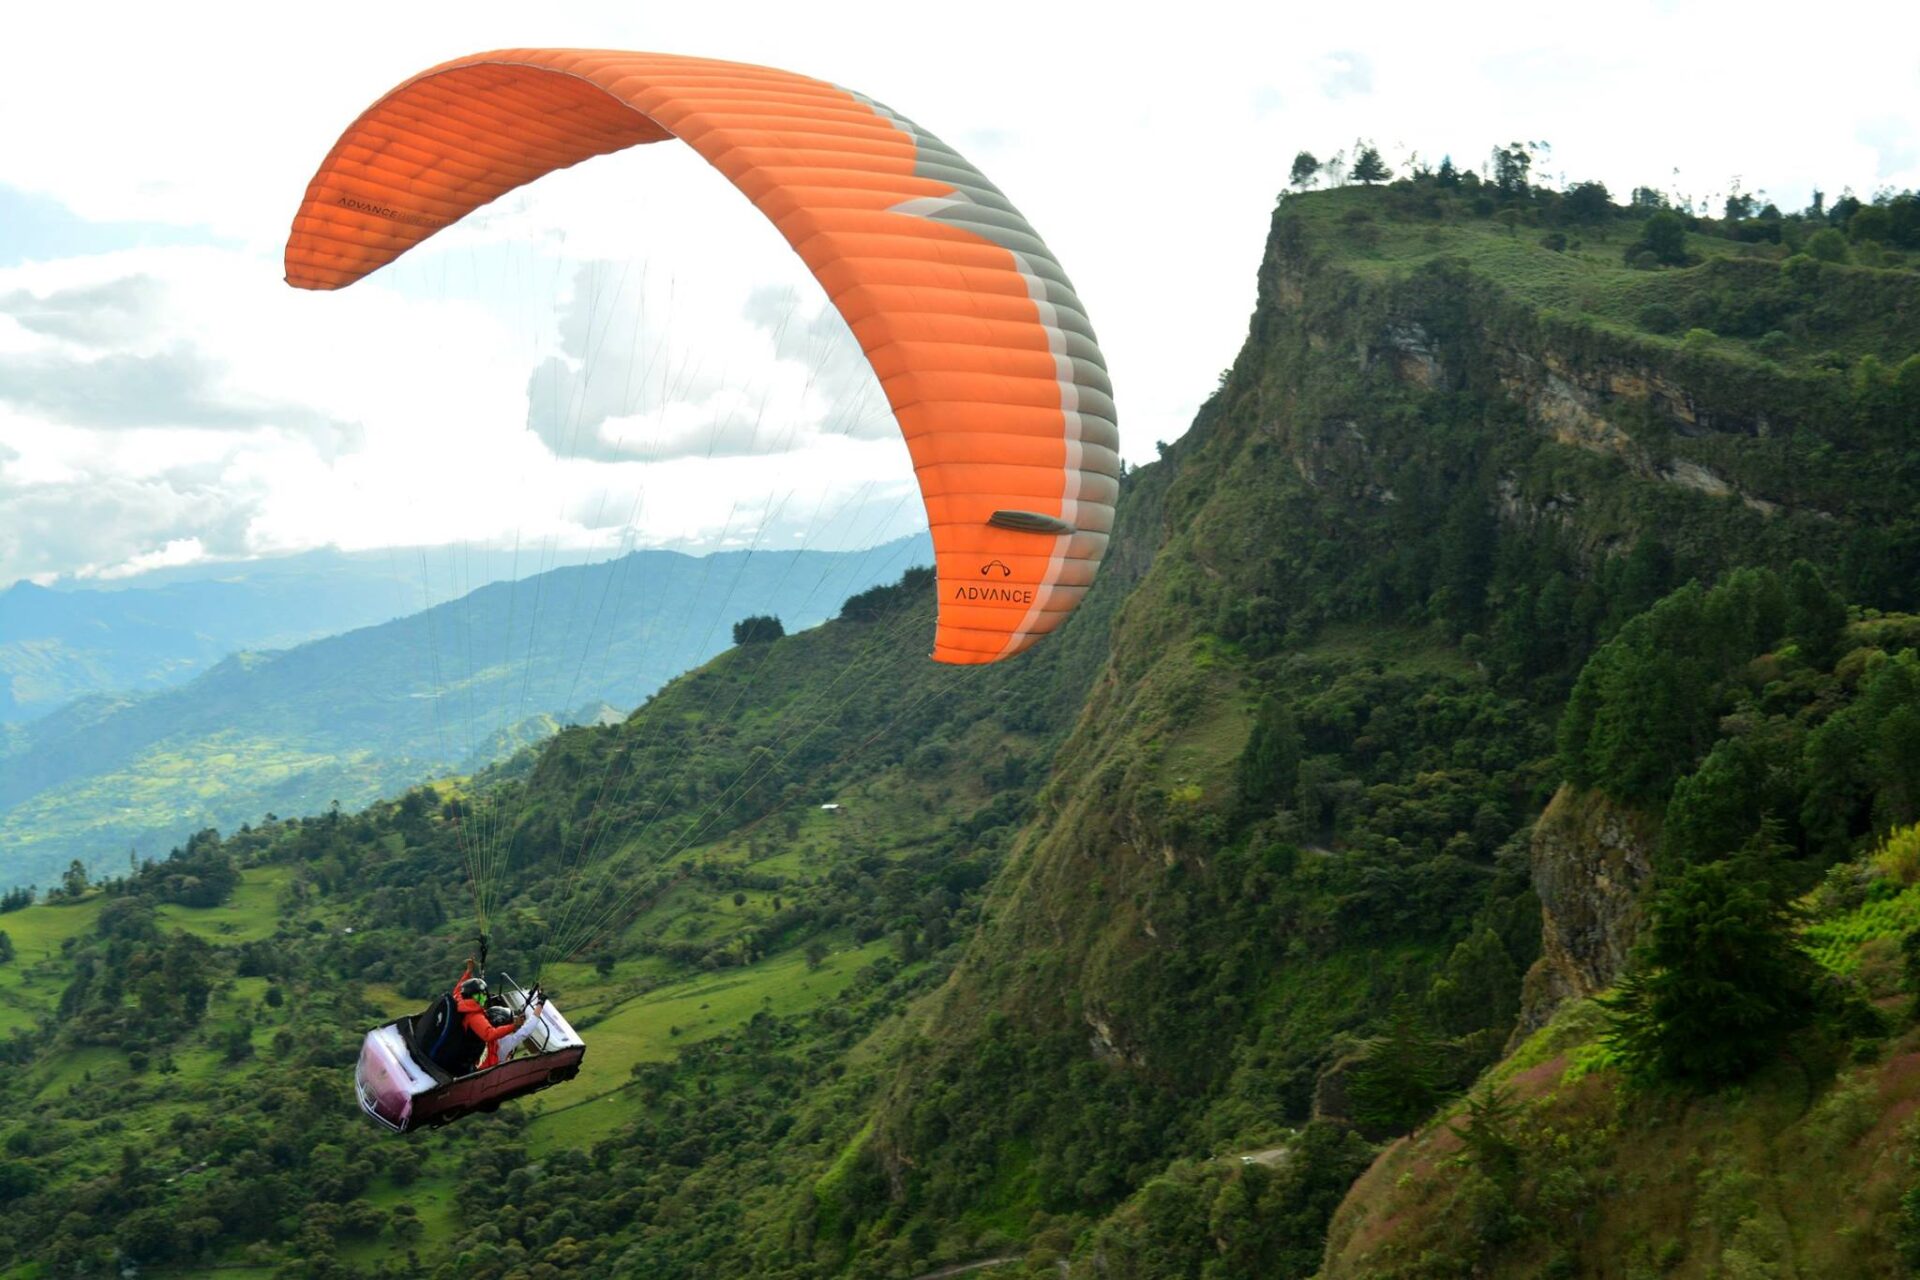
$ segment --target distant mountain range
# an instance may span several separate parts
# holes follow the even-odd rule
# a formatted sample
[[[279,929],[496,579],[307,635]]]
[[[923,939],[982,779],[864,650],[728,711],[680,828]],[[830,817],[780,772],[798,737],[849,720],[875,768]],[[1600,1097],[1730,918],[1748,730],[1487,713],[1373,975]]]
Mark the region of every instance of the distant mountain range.
[[[134,852],[156,857],[197,829],[322,810],[335,801],[352,808],[429,777],[481,767],[573,721],[602,719],[635,706],[672,677],[730,646],[731,624],[749,615],[775,614],[793,631],[835,615],[844,599],[932,559],[929,539],[922,535],[858,552],[729,552],[703,557],[654,550],[488,585],[422,612],[281,650],[236,652],[178,687],[85,696],[33,721],[0,724],[0,883],[47,883],[73,857],[106,871]],[[173,583],[154,592],[60,592],[17,586],[3,598],[9,614],[17,596],[48,617],[79,596],[96,619],[120,617],[156,672],[170,636],[180,662],[192,660],[181,604],[131,600],[116,614],[108,597],[182,593],[209,583]],[[235,625],[261,625],[278,586],[254,581],[232,615]],[[378,583],[362,578],[358,602],[380,599]],[[122,670],[135,668],[138,645],[126,644]]]
[[[598,553],[404,548],[365,552],[324,550],[267,559],[163,568],[105,583],[93,581],[37,585],[23,580],[0,592],[0,723],[31,720],[88,694],[142,692],[178,686],[238,650],[283,648],[399,617],[490,583],[585,561]]]

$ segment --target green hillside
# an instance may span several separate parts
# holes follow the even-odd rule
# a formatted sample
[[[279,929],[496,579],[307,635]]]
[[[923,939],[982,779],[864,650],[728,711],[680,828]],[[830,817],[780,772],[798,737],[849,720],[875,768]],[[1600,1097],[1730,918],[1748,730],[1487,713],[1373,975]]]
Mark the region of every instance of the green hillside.
[[[1623,806],[1649,814],[1653,877],[1641,949],[1610,990],[1569,1002],[1484,1078],[1471,1098],[1386,1150],[1334,1219],[1325,1276],[1734,1275],[1899,1276],[1920,1258],[1920,1183],[1912,1177],[1916,994],[1920,901],[1920,617],[1878,618],[1768,646],[1766,617],[1792,618],[1791,592],[1750,573],[1703,594],[1690,586],[1635,621],[1589,663],[1561,727],[1567,786],[1542,819],[1543,826]],[[1672,647],[1641,648],[1640,636],[1664,629]],[[1859,830],[1886,832],[1859,851]]]
[[[855,596],[824,627],[722,652],[613,726],[569,728],[510,770],[438,781],[354,812],[255,824],[70,900],[9,910],[10,1074],[0,1078],[0,1230],[32,1245],[10,1274],[191,1273],[843,1278],[1064,1273],[1076,1280],[1393,1275],[1900,1275],[1908,1264],[1910,1003],[1920,759],[1920,437],[1912,250],[1808,218],[1704,221],[1536,190],[1424,179],[1286,198],[1276,210],[1246,345],[1187,435],[1124,480],[1112,553],[1081,611],[1018,662],[953,670],[924,661],[932,608],[925,574]],[[479,909],[500,965],[549,980],[590,1044],[578,1081],[430,1136],[390,1140],[353,1113],[349,1064],[366,1025],[424,1003],[469,951]],[[1686,944],[1700,918],[1722,920],[1739,964]],[[1606,990],[1636,1032],[1608,1031]]]
[[[0,748],[0,883],[50,883],[76,857],[102,874],[125,865],[128,855],[159,857],[197,830],[366,803],[436,774],[479,769],[544,736],[561,719],[592,720],[606,703],[630,708],[673,676],[720,651],[739,617],[774,613],[795,629],[818,623],[849,593],[892,578],[924,552],[924,537],[856,552],[732,552],[699,558],[654,550],[485,586],[422,612],[281,651],[238,653],[184,686],[144,695],[118,694],[86,698],[13,730]],[[446,565],[419,571],[445,576]]]

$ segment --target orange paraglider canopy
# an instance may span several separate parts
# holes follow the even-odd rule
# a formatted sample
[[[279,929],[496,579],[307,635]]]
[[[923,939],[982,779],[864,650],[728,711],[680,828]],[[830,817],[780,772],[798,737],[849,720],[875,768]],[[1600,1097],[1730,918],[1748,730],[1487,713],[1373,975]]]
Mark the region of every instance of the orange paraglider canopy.
[[[286,253],[287,282],[299,288],[336,289],[351,284],[482,205],[544,174],[617,149],[676,138],[694,148],[758,206],[808,265],[851,328],[880,380],[914,460],[935,545],[940,612],[932,657],[947,663],[988,663],[1021,651],[1058,625],[1086,593],[1109,540],[1120,469],[1111,386],[1085,310],[1052,253],[1008,200],[959,154],[910,121],[861,95],[809,77],[757,66],[669,55],[591,50],[521,49],[463,57],[409,79],[359,116],[325,158],[296,214]]]

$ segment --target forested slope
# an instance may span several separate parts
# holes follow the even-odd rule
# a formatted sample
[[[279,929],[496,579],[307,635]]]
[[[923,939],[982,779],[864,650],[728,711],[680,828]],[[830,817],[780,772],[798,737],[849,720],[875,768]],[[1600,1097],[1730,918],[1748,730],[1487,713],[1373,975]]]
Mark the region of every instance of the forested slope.
[[[1920,1193],[1911,1172],[1919,1038],[1914,1029],[1920,862],[1920,618],[1904,614],[1856,621],[1765,573],[1745,571],[1707,592],[1689,585],[1634,621],[1588,663],[1561,725],[1562,770],[1569,779],[1537,827],[1533,860],[1551,920],[1570,945],[1543,958],[1529,991],[1530,1024],[1549,1019],[1442,1119],[1386,1150],[1335,1219],[1325,1276],[1740,1275],[1899,1276],[1920,1258]],[[1636,907],[1625,919],[1589,918],[1587,930],[1565,928],[1554,908],[1628,889]],[[1609,847],[1624,854],[1583,877],[1580,862]]]

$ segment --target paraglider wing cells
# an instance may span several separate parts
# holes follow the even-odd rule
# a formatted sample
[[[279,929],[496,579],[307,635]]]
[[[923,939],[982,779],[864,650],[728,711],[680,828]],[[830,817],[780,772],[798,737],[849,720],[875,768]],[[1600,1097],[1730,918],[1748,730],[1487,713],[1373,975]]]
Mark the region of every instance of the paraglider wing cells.
[[[756,204],[801,256],[849,325],[880,380],[913,459],[935,543],[940,612],[932,657],[947,663],[988,663],[1020,652],[1058,625],[1086,593],[1108,542],[1119,484],[1118,438],[1110,382],[1086,312],[1055,257],[1010,202],[963,157],[909,120],[861,95],[805,76],[749,65],[667,55],[526,48],[464,57],[407,80],[359,117],[325,158],[296,215],[285,258],[289,284],[332,290],[351,284],[487,202],[548,172],[634,145],[677,139],[692,147]]]

